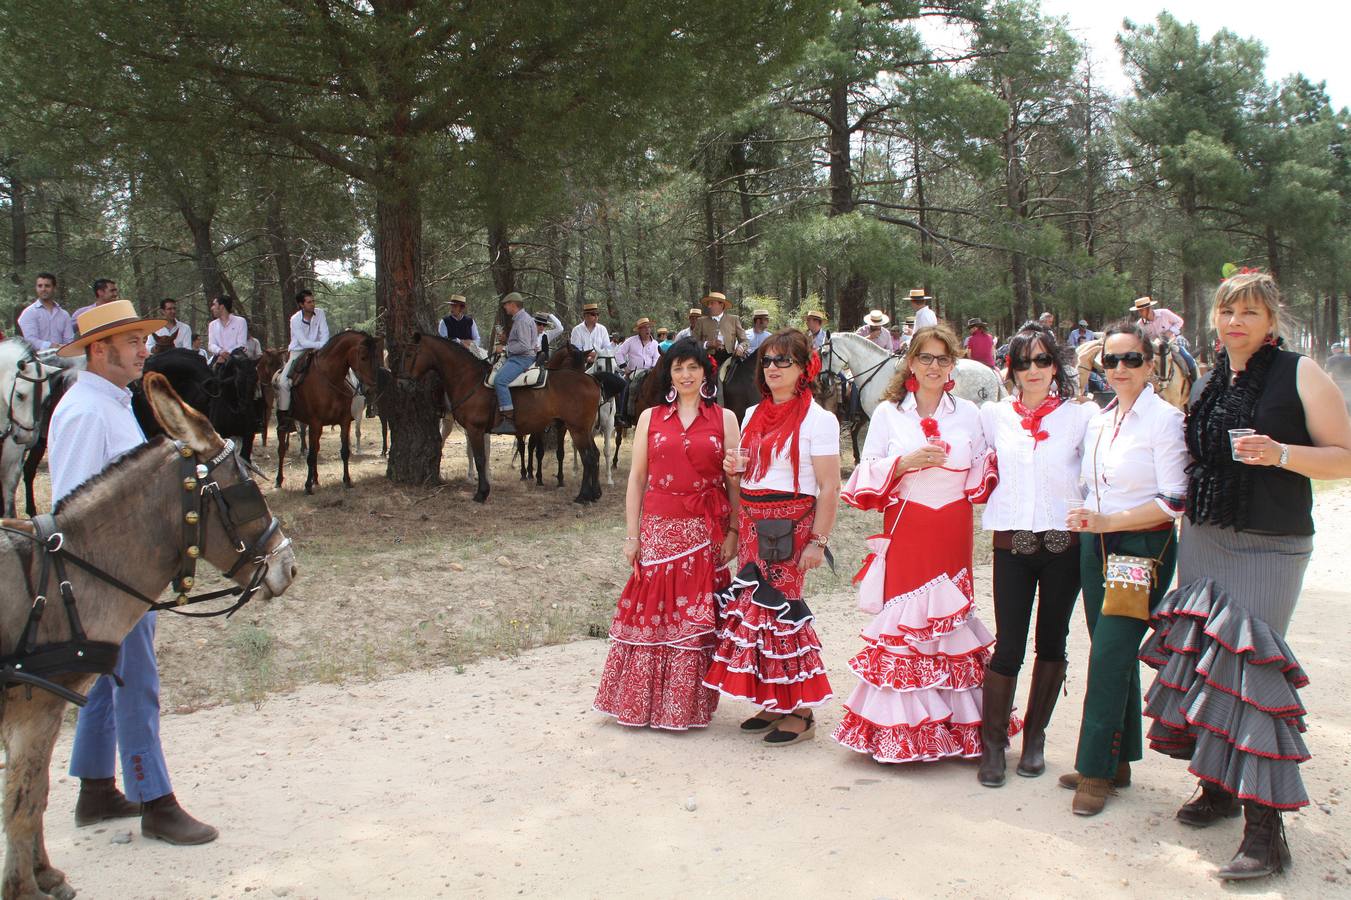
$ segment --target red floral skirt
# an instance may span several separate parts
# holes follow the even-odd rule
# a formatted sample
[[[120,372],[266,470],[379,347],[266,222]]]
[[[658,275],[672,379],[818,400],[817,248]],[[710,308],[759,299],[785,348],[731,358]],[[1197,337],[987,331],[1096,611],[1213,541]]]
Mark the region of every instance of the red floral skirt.
[[[717,632],[718,644],[703,684],[728,696],[746,700],[765,709],[783,713],[824,704],[833,695],[820,654],[821,644],[812,624],[814,617],[802,599],[804,573],[796,563],[809,539],[814,518],[815,496],[743,491],[740,510],[739,555],[740,568],[728,588],[717,596],[723,620]],[[759,558],[756,524],[760,519],[797,519],[793,534],[793,558],[768,564]]]
[[[720,548],[712,542],[705,518],[644,515],[641,525],[639,566],[623,588],[610,629],[611,641],[594,705],[595,710],[614,717],[623,725],[678,730],[707,726],[717,705],[718,694],[702,684],[716,644],[714,593],[728,583],[728,569],[718,563]]]

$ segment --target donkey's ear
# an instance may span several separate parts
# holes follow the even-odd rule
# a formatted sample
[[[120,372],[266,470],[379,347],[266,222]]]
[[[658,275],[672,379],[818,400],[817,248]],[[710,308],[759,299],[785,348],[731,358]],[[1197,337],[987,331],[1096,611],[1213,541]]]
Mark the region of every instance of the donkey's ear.
[[[155,416],[169,437],[182,442],[200,456],[211,457],[216,455],[225,444],[205,417],[182,401],[167,379],[161,373],[151,372],[145,374],[142,381],[143,390]]]

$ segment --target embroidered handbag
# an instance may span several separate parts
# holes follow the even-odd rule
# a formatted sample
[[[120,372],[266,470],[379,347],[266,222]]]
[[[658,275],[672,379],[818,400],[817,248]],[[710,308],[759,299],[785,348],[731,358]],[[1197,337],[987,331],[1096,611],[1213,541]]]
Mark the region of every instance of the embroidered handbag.
[[[1157,570],[1172,538],[1171,530],[1158,558],[1140,557],[1121,554],[1106,554],[1104,541],[1100,535],[1104,557],[1104,583],[1105,591],[1101,614],[1128,617],[1146,621],[1150,619],[1149,600],[1157,575]]]
[[[794,530],[798,520],[791,519],[762,519],[755,522],[759,558],[765,562],[780,562],[792,559],[794,555]]]

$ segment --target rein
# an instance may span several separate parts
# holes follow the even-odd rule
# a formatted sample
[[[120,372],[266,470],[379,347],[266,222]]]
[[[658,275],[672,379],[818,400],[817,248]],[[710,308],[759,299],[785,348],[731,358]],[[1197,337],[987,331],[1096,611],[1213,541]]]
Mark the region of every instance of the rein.
[[[179,568],[171,584],[177,595],[173,601],[156,601],[72,552],[51,513],[33,518],[34,533],[0,525],[0,531],[29,540],[40,556],[37,582],[28,581],[33,598],[29,616],[14,652],[0,658],[0,690],[19,684],[46,690],[82,707],[88,698],[51,681],[48,676],[71,672],[111,674],[116,664],[120,645],[88,640],[81,624],[67,566],[73,566],[146,605],[148,611],[164,611],[200,618],[231,615],[251,600],[262,585],[270,559],[290,545],[289,537],[271,551],[262,550],[279,531],[280,521],[270,514],[258,486],[236,458],[242,481],[222,488],[211,474],[228,459],[234,458],[234,443],[227,440],[221,452],[204,464],[196,462],[195,452],[180,441],[173,442],[180,458],[183,493],[182,513],[183,535]],[[238,556],[225,575],[229,579],[251,562],[255,566],[247,584],[191,596],[187,593],[195,584],[196,565],[205,542],[212,507]],[[36,644],[53,572],[71,632],[70,640],[44,645]],[[238,597],[232,606],[208,612],[187,612],[182,607],[224,597]],[[246,543],[236,527],[268,517],[269,523],[255,540]]]
[[[44,377],[34,377],[26,374],[24,370],[31,363],[41,370],[41,364],[30,348],[18,364],[7,400],[8,420],[3,431],[0,431],[0,441],[5,440],[18,429],[35,436],[40,431],[43,390],[49,383],[50,379],[56,375],[55,370]],[[28,382],[36,387],[33,402],[34,415],[31,424],[20,424],[17,420],[14,402],[19,380]]]

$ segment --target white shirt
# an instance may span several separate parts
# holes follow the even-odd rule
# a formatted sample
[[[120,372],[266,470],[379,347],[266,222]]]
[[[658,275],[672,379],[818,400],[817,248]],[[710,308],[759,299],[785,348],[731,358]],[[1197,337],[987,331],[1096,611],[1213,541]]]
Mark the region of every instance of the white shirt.
[[[1041,420],[1040,428],[1049,437],[1036,443],[1013,406],[1013,397],[1000,402],[984,404],[979,411],[985,442],[996,451],[1000,481],[989,498],[982,520],[983,529],[993,531],[1031,531],[1066,530],[1067,496],[1078,489],[1085,434],[1089,421],[1100,412],[1095,404],[1063,403]]]
[[[626,339],[620,347],[616,354],[617,361],[631,373],[656,366],[660,356],[660,352],[657,341],[651,338],[644,344],[639,336],[635,334]]]
[[[1156,395],[1152,386],[1147,385],[1117,429],[1118,402],[1114,402],[1091,419],[1087,426],[1081,472],[1087,487],[1086,507],[1108,514],[1130,510],[1151,500],[1175,519],[1181,516],[1187,488],[1186,468],[1190,458],[1185,444],[1183,412]]]
[[[22,337],[36,350],[40,350],[59,347],[74,340],[74,321],[70,314],[55,302],[49,311],[39,300],[34,300],[20,315],[18,323]]]
[[[537,334],[536,347],[537,352],[542,349],[543,339],[547,338],[551,352],[558,349],[558,339],[562,334],[564,330],[562,323],[553,313],[544,314],[551,324],[541,333]]]
[[[570,344],[580,350],[589,352],[610,347],[610,337],[608,331],[604,325],[597,323],[589,330],[584,322],[575,326],[570,335]]]
[[[837,418],[813,401],[799,429],[799,459],[797,492],[806,495],[818,495],[818,487],[812,463],[812,456],[838,456],[840,452],[840,426]],[[793,493],[794,485],[791,457],[791,446],[786,446],[772,457],[769,470],[757,479],[743,478],[742,485],[744,489],[770,490]],[[742,423],[743,433],[759,404],[746,410]]]
[[[692,328],[687,327],[676,334],[672,342],[688,337],[692,337]]]
[[[940,438],[948,444],[948,456],[945,465],[929,467],[904,475],[899,495],[908,503],[918,503],[935,510],[965,498],[972,466],[984,459],[986,446],[978,409],[972,402],[946,394],[932,416],[938,424]],[[927,444],[914,394],[910,392],[899,405],[890,401],[879,403],[873,413],[861,455],[863,459],[882,459],[898,457],[912,452]]]
[[[759,347],[770,335],[767,329],[763,331],[756,331],[753,329],[747,334],[748,342],[749,352],[753,352],[757,351]]]
[[[86,370],[77,372],[75,384],[65,393],[53,413],[49,434],[48,459],[54,505],[81,484],[102,471],[117,457],[145,442],[145,437],[131,410],[131,394],[127,389],[118,387],[95,373]]]
[[[214,357],[221,352],[230,353],[237,349],[245,348],[248,338],[246,321],[240,316],[230,314],[224,325],[219,318],[214,318],[209,322],[207,337],[207,347],[210,356]]]
[[[287,350],[294,352],[309,349],[317,350],[323,348],[329,340],[330,334],[324,310],[316,308],[309,322],[305,320],[303,310],[297,310],[290,319],[290,343]]]
[[[814,334],[807,332],[808,336],[811,341],[813,348],[818,350],[822,348],[827,338],[827,333],[824,327]]]
[[[925,327],[932,327],[937,326],[938,322],[936,314],[932,308],[926,305],[916,310],[914,318],[914,332]]]
[[[178,348],[191,349],[192,345],[192,337],[190,328],[184,323],[180,321],[171,325],[167,325],[157,330],[147,337],[146,342],[147,351],[153,351],[155,344],[154,336],[167,336],[172,335],[174,339],[174,346]]]

